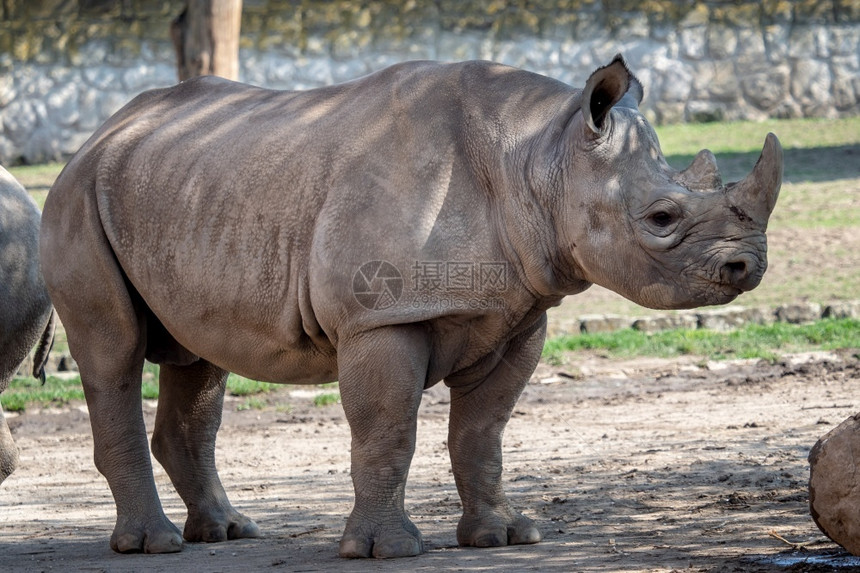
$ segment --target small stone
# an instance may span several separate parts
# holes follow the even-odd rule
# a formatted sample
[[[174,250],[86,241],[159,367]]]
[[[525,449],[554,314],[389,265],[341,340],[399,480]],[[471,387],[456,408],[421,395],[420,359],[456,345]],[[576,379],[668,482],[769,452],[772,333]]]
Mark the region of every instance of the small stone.
[[[860,459],[860,414],[855,414],[824,435],[812,448],[808,457],[810,465],[809,492],[810,513],[817,526],[831,539],[856,556],[860,556],[860,478],[855,460]]]

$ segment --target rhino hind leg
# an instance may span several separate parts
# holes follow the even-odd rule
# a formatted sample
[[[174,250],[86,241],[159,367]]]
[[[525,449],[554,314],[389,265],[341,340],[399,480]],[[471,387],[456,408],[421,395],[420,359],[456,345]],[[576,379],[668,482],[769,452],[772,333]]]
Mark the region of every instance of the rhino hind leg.
[[[74,231],[60,228],[42,238],[43,274],[56,310],[66,330],[70,350],[79,367],[93,432],[95,465],[107,480],[116,503],[117,518],[110,545],[117,552],[163,553],[181,551],[182,535],[164,514],[154,481],[141,402],[141,380],[145,349],[145,325],[142,320],[142,303],[126,282],[100,226],[85,219],[97,216],[95,210],[81,207],[82,218],[73,218]],[[44,218],[50,226],[51,210],[46,209]],[[63,260],[75,260],[75,265],[54,263]]]
[[[512,341],[503,358],[485,379],[476,384],[460,387],[452,383],[448,444],[455,480],[465,513],[457,526],[457,541],[462,546],[491,547],[539,542],[541,537],[532,520],[513,509],[502,488],[502,439],[505,426],[511,415],[516,402],[538,362],[545,337],[545,321],[543,326]]]
[[[215,464],[215,444],[217,431],[220,426],[224,395],[228,373],[203,359],[187,365],[162,364],[159,375],[159,400],[152,442],[153,454],[166,470],[174,486],[189,510],[183,535],[187,542],[218,542],[230,539],[259,537],[261,531],[253,521],[236,511],[229,501],[218,476]]]
[[[93,431],[95,465],[107,480],[116,503],[117,520],[110,542],[112,550],[122,553],[167,553],[181,551],[183,538],[175,525],[165,516],[154,482],[141,403],[141,379],[143,363],[143,345],[128,337],[129,325],[118,326],[105,317],[95,330],[89,328],[90,321],[78,321],[78,316],[60,315],[66,328],[71,350],[79,367]]]
[[[355,506],[347,521],[339,551],[341,557],[354,558],[368,557],[385,558],[413,556],[425,551],[421,534],[406,514],[404,507],[405,485],[416,442],[417,416],[429,360],[429,346],[424,331],[420,327],[398,326],[374,330],[352,339],[341,340],[338,350],[338,362],[341,397],[352,435],[351,471],[355,493]]]

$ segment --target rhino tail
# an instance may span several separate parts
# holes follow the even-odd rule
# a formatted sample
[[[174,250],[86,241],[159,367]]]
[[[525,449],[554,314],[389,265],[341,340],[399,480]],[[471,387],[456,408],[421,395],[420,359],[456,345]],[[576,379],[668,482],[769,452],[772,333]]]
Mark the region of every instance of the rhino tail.
[[[44,385],[46,379],[45,374],[45,367],[51,350],[53,346],[56,324],[56,311],[52,308],[47,324],[36,349],[33,362],[33,377],[40,379]]]

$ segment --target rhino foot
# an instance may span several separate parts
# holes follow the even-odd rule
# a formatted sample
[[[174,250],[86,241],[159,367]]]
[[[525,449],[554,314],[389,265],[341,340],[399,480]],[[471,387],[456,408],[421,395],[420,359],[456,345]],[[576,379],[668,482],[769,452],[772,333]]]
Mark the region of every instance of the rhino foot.
[[[142,524],[131,523],[128,519],[119,518],[111,538],[110,545],[113,550],[120,553],[172,553],[181,551],[183,544],[182,537],[177,527],[164,516],[150,520]]]
[[[204,542],[209,543],[246,538],[258,538],[262,532],[254,521],[238,512],[233,511],[218,518],[211,516],[189,516],[186,522],[183,535],[185,540],[191,542]]]
[[[510,518],[504,519],[495,515],[489,518],[485,517],[464,515],[459,522],[457,530],[457,541],[462,546],[485,547],[496,547],[517,544],[532,544],[541,541],[541,536],[532,520],[516,512],[511,512]]]
[[[346,558],[390,558],[416,556],[424,552],[423,542],[421,534],[410,521],[403,529],[399,529],[395,531],[376,528],[354,527],[347,523],[347,530],[340,541],[339,556]]]

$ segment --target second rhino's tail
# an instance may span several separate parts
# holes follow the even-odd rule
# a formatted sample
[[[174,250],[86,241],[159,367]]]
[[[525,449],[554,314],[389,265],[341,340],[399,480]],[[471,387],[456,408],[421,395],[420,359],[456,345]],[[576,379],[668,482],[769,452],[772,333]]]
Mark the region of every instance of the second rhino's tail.
[[[40,379],[44,384],[45,380],[45,367],[51,350],[53,345],[56,325],[56,311],[52,308],[47,324],[36,349],[33,362],[33,377]]]

